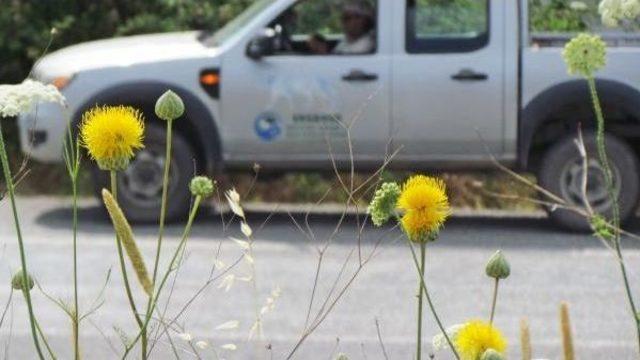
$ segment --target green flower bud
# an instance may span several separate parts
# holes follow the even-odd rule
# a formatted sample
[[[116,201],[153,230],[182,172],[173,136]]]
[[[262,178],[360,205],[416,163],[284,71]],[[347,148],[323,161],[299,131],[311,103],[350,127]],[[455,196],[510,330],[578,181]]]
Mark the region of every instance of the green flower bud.
[[[31,275],[27,273],[27,287],[23,286],[24,282],[24,272],[20,268],[17,273],[15,273],[12,279],[11,284],[13,289],[16,290],[32,290],[35,284],[33,279]]]
[[[604,240],[610,241],[614,239],[614,234],[609,224],[605,218],[599,215],[594,215],[590,220],[590,224],[595,236],[600,238]]]
[[[349,360],[349,358],[346,354],[342,353],[340,353],[336,356],[335,360]]]
[[[190,185],[190,190],[193,196],[199,196],[205,198],[209,196],[214,192],[215,186],[214,182],[210,179],[206,177],[202,176],[197,176],[192,179]]]
[[[397,201],[401,191],[400,187],[395,182],[389,182],[383,184],[376,192],[367,210],[368,214],[370,214],[373,224],[378,227],[384,225],[394,213]]]
[[[486,272],[487,276],[497,279],[506,279],[510,274],[510,266],[506,258],[501,250],[497,250],[492,256],[489,260],[486,266]]]
[[[594,73],[606,65],[606,43],[597,35],[592,35],[583,33],[575,37],[565,45],[562,55],[567,66],[569,75],[580,75],[586,78],[592,78]]]
[[[487,349],[482,355],[480,359],[481,360],[505,360],[505,358],[502,354],[497,351],[493,349]]]
[[[183,115],[185,108],[184,104],[182,100],[177,94],[170,90],[167,90],[157,101],[155,107],[155,113],[159,118],[167,121],[171,121],[176,119]]]

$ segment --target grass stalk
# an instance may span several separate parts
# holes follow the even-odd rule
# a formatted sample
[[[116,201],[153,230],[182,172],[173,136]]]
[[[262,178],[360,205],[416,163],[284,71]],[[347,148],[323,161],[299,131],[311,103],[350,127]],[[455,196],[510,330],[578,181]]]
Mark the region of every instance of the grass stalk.
[[[121,240],[116,233],[116,241],[118,253],[119,261],[126,293],[131,310],[138,325],[141,329],[143,323],[136,306],[131,289],[126,268]],[[117,200],[117,175],[116,171],[110,171],[111,192],[115,200]]]
[[[79,315],[79,300],[78,277],[77,248],[78,212],[78,178],[80,166],[80,145],[78,141],[74,141],[70,125],[68,127],[68,137],[65,143],[64,156],[69,177],[71,182],[72,196],[72,217],[73,261],[73,276],[74,298],[74,310],[72,316],[72,330],[73,338],[74,360],[80,360],[79,331],[80,322]]]

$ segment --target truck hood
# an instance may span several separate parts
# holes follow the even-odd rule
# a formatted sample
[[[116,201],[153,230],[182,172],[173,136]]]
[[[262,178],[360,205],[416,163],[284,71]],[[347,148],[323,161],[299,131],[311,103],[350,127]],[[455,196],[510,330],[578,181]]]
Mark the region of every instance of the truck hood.
[[[35,71],[36,77],[45,77],[69,75],[88,70],[110,67],[121,67],[144,63],[159,62],[208,56],[215,54],[216,50],[205,46],[197,39],[201,32],[195,31],[186,32],[140,35],[87,42],[61,49],[43,58],[37,65]]]

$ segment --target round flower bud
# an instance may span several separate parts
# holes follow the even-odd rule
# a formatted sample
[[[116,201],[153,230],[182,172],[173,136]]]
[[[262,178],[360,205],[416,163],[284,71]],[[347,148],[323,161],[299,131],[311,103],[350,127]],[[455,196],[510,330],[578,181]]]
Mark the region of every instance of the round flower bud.
[[[567,66],[569,74],[574,75],[580,75],[587,78],[593,77],[594,73],[606,65],[606,43],[597,35],[592,35],[583,33],[575,37],[567,43],[562,53],[562,55]]]
[[[615,236],[611,229],[609,224],[605,218],[599,215],[594,215],[590,220],[590,224],[595,236],[603,239],[609,241],[613,240]]]
[[[400,187],[396,183],[388,182],[383,184],[376,192],[367,210],[371,217],[372,222],[376,226],[381,226],[385,224],[394,213],[397,201],[401,191]]]
[[[505,358],[502,354],[497,351],[493,349],[487,349],[482,355],[480,359],[481,360],[505,360]]]
[[[23,286],[24,282],[24,273],[21,268],[17,273],[15,273],[12,279],[11,284],[13,289],[16,290],[30,291],[34,286],[35,284],[33,279],[30,274],[27,274],[27,286]]]
[[[167,90],[157,101],[155,107],[155,113],[159,118],[167,121],[171,121],[176,119],[183,115],[185,108],[184,104],[182,100],[177,94],[170,90]]]
[[[190,190],[193,196],[199,196],[204,198],[210,196],[214,191],[215,186],[212,180],[206,177],[202,176],[198,176],[193,178],[190,184]]]
[[[346,354],[342,353],[339,353],[335,359],[338,360],[349,360],[349,358]]]
[[[502,251],[498,250],[493,255],[489,260],[486,266],[486,272],[487,276],[497,279],[506,279],[510,274],[510,266],[507,260]]]

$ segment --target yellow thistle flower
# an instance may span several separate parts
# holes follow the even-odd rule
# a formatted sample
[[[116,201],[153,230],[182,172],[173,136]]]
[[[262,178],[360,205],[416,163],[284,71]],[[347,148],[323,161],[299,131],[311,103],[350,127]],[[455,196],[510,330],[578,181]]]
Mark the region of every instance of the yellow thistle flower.
[[[497,352],[503,354],[506,349],[507,343],[500,331],[491,325],[482,321],[477,320],[473,320],[464,324],[455,337],[454,344],[462,360],[479,360],[486,351],[492,349]]]
[[[422,175],[418,175],[410,178],[404,185],[398,200],[397,206],[403,213],[401,221],[403,228],[411,240],[420,242],[428,240],[428,236],[435,234],[442,226],[447,218],[450,214],[450,208],[445,185],[441,179],[434,178]]]
[[[124,170],[134,154],[134,150],[143,148],[144,123],[142,113],[132,107],[120,106],[105,106],[103,107],[96,107],[84,113],[80,127],[81,144],[87,149],[92,159],[96,161],[102,170]]]

